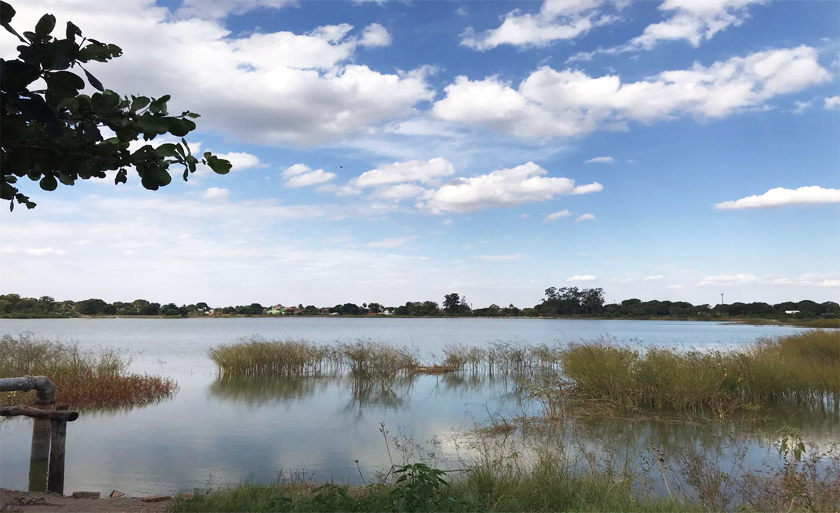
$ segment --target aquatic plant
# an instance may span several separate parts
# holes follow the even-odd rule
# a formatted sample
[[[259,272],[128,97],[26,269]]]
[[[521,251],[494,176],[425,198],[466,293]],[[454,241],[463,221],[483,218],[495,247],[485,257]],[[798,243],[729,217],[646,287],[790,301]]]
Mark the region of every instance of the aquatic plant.
[[[596,343],[571,344],[560,356],[562,374],[572,382],[572,391],[579,397],[608,401],[621,407],[687,411],[707,411],[720,415],[740,406],[751,404],[802,403],[837,409],[840,396],[840,332],[814,330],[791,336],[761,340],[744,350],[686,351],[663,348],[650,348],[646,350]]]
[[[177,390],[177,382],[167,378],[128,372],[130,360],[120,356],[115,350],[83,351],[75,344],[64,344],[41,339],[31,334],[22,334],[16,337],[4,334],[0,339],[0,377],[12,377],[28,375],[45,375],[56,384],[56,401],[77,408],[117,408],[147,404],[172,396]],[[35,399],[34,393],[13,392],[0,394],[0,403],[8,405],[33,403]]]

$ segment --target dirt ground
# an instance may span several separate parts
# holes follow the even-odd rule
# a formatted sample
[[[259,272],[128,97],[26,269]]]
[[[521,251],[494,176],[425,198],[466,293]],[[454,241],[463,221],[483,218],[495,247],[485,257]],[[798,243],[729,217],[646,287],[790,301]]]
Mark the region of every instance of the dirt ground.
[[[100,513],[122,512],[133,513],[162,513],[166,511],[171,501],[155,502],[144,502],[142,498],[132,497],[89,499],[75,498],[48,493],[28,492],[0,489],[0,512],[43,513]]]

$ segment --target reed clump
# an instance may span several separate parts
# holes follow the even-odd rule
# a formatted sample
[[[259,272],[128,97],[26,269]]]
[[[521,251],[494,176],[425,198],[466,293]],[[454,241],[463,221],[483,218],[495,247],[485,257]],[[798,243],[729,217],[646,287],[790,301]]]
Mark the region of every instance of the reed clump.
[[[680,351],[662,348],[650,348],[643,352],[633,348],[597,343],[572,344],[560,354],[562,375],[572,382],[572,390],[579,397],[608,401],[622,407],[685,411],[708,411],[721,415],[744,405],[803,404],[837,408],[840,397],[840,333],[822,330],[816,330],[786,337],[762,340],[742,351]]]
[[[361,379],[392,379],[399,375],[409,373],[420,366],[417,356],[411,350],[370,341],[340,344],[334,346],[303,341],[250,339],[233,344],[214,347],[208,353],[217,366],[222,376],[315,376],[347,371],[354,377]]]
[[[170,397],[177,391],[177,382],[167,378],[128,372],[129,361],[112,350],[84,351],[74,344],[64,344],[41,339],[29,334],[23,334],[17,337],[6,335],[0,337],[0,377],[16,377],[28,375],[45,375],[56,384],[56,401],[78,408],[117,408],[144,405]],[[0,394],[0,402],[5,405],[34,403],[35,392],[12,392]]]
[[[315,375],[324,373],[340,364],[340,354],[330,346],[294,340],[277,340],[273,341],[255,338],[228,345],[223,345],[210,349],[209,356],[216,364],[223,375],[238,376],[305,375]]]

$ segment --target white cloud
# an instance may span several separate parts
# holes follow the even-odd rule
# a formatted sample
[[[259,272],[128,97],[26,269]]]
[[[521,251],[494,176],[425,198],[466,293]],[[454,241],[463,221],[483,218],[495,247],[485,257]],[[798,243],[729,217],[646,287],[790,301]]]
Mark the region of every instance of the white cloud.
[[[543,220],[543,222],[551,222],[561,218],[572,216],[572,212],[566,209],[563,210],[553,213],[546,216]]]
[[[367,247],[372,248],[382,249],[393,248],[405,246],[409,242],[417,238],[416,236],[409,236],[405,237],[398,237],[388,238],[377,241],[371,242],[366,245]]]
[[[823,105],[824,110],[836,110],[840,109],[840,95],[836,96],[824,98]]]
[[[249,169],[264,168],[268,166],[255,155],[243,152],[229,152],[227,153],[216,154],[217,157],[230,161],[232,165],[232,171],[239,171]],[[194,149],[193,152],[196,153],[199,151]]]
[[[422,196],[418,206],[422,209],[437,214],[448,212],[472,212],[488,208],[514,206],[522,203],[548,201],[558,196],[576,193],[580,194],[602,190],[601,184],[592,184],[576,188],[572,179],[546,176],[549,172],[532,162],[517,167],[496,170],[488,174],[464,178],[458,178],[439,188],[428,191]]]
[[[739,284],[750,283],[758,281],[758,277],[750,274],[739,274],[733,275],[716,275],[704,277],[698,284],[700,286],[709,286],[713,285],[728,286]]]
[[[363,173],[349,182],[350,187],[361,189],[378,186],[406,182],[436,183],[439,179],[454,174],[454,166],[444,158],[433,158],[427,161],[414,160],[383,165]]]
[[[52,247],[30,248],[5,247],[0,249],[0,253],[7,254],[18,254],[20,253],[32,256],[62,256],[68,254],[63,250],[59,249],[55,249]]]
[[[544,47],[557,40],[568,40],[576,38],[584,34],[594,27],[612,22],[614,18],[605,16],[601,17],[595,9],[603,4],[603,0],[546,0],[537,14],[524,13],[518,9],[508,13],[499,27],[477,33],[470,27],[462,36],[460,44],[481,51],[485,51],[501,45],[511,45],[521,47]]]
[[[666,286],[666,289],[673,290],[682,289],[683,287],[683,285],[679,284],[673,284]]]
[[[755,208],[766,208],[790,205],[805,205],[835,203],[840,203],[840,189],[823,188],[818,186],[807,186],[796,189],[774,188],[763,194],[746,197],[738,200],[716,203],[715,208],[721,210],[729,210]]]
[[[591,193],[595,192],[599,192],[603,190],[603,185],[597,182],[593,182],[593,183],[581,186],[578,186],[573,189],[570,194],[573,195],[578,195]]]
[[[643,280],[649,281],[653,281],[660,280],[664,278],[664,276],[660,275],[651,275],[643,278]]]
[[[32,0],[20,3],[14,23],[21,30],[30,30],[45,11],[56,14],[60,26],[70,19],[84,31],[83,35],[120,46],[125,55],[106,64],[91,63],[88,69],[107,87],[126,94],[171,95],[170,112],[189,110],[203,114],[198,121],[199,129],[219,131],[253,143],[308,146],[327,141],[336,141],[365,132],[372,126],[412,113],[418,102],[432,99],[434,94],[426,82],[426,69],[394,73],[381,73],[359,63],[359,49],[385,44],[389,37],[383,26],[374,24],[358,31],[348,24],[321,26],[301,35],[287,31],[235,35],[217,17],[251,7],[261,2],[193,2],[174,17],[168,9],[147,1],[126,0],[58,2],[46,0]],[[208,12],[216,6],[223,6],[215,15],[194,19],[195,12]],[[231,10],[228,5],[242,5]]]
[[[820,287],[840,287],[840,280],[825,280],[823,281],[816,284],[816,285]]]
[[[682,40],[689,42],[692,46],[697,47],[704,40],[710,40],[715,35],[731,26],[738,26],[748,17],[747,8],[750,4],[765,3],[769,0],[664,0],[659,9],[670,14],[669,18],[661,22],[647,26],[642,35],[635,38],[628,43],[629,49],[651,49],[661,41]]]
[[[804,112],[809,109],[813,106],[813,102],[809,101],[794,101],[794,113],[799,114]]]
[[[362,46],[369,47],[383,47],[391,45],[391,37],[388,31],[381,24],[373,23],[365,28],[362,33],[362,37],[360,43]]]
[[[572,282],[593,281],[597,279],[597,277],[593,275],[575,275],[568,278],[567,277],[567,281]]]
[[[493,76],[476,81],[461,75],[445,89],[446,96],[434,104],[432,112],[439,119],[479,126],[516,136],[545,139],[578,135],[598,130],[622,130],[631,122],[649,123],[674,119],[686,115],[701,119],[723,118],[739,112],[762,107],[765,102],[783,94],[795,92],[831,79],[829,73],[818,64],[816,49],[805,46],[795,48],[769,50],[713,63],[708,67],[698,63],[688,69],[663,72],[644,80],[622,84],[620,76],[610,75],[594,78],[579,70],[567,69],[560,71],[544,66],[533,72],[516,87]]]
[[[296,0],[184,0],[177,13],[181,17],[224,18],[231,14],[243,14],[249,11],[259,8],[272,8],[277,9],[285,6],[297,4]]]
[[[214,199],[227,198],[229,193],[228,189],[222,188],[212,187],[207,189],[206,189],[202,195],[203,199]]]
[[[591,158],[585,161],[584,163],[588,164],[593,163],[605,163],[610,164],[615,162],[614,158],[610,156],[600,156],[602,157],[597,157]]]
[[[295,164],[282,171],[281,175],[285,180],[284,185],[289,188],[296,188],[326,183],[336,178],[336,173],[326,172],[322,169],[313,170],[308,166],[304,164]]]
[[[589,213],[585,213],[578,217],[575,221],[575,222],[579,222],[597,219],[594,215]]]
[[[525,255],[521,253],[516,253],[514,254],[498,254],[482,255],[478,255],[471,257],[475,260],[486,261],[512,261],[524,259]]]
[[[383,187],[376,189],[372,195],[375,198],[386,199],[398,201],[410,198],[414,198],[424,193],[427,189],[418,185],[405,183],[396,185]]]
[[[749,16],[747,6],[766,3],[770,0],[664,0],[658,8],[668,17],[662,21],[647,26],[642,34],[619,46],[597,49],[590,52],[580,52],[570,57],[567,62],[592,60],[595,55],[602,54],[613,55],[644,50],[651,50],[662,41],[686,41],[696,48],[705,40],[710,40],[717,34],[732,26],[740,26]]]

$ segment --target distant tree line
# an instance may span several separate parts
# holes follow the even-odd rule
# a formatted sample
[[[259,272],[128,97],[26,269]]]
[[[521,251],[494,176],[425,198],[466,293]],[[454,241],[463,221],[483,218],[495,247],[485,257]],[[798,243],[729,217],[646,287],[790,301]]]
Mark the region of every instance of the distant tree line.
[[[408,302],[401,306],[390,307],[374,302],[361,304],[345,303],[330,307],[302,306],[283,307],[282,311],[273,306],[264,306],[259,303],[212,308],[205,302],[179,306],[173,303],[162,304],[140,299],[130,302],[107,302],[101,299],[90,299],[79,301],[57,301],[51,297],[26,298],[16,294],[0,295],[0,318],[53,318],[87,316],[150,316],[173,317],[226,316],[258,316],[275,314],[309,316],[366,316],[385,315],[415,317],[574,317],[642,319],[651,318],[695,319],[732,318],[767,319],[790,318],[803,319],[840,318],[840,304],[830,301],[819,303],[813,301],[785,302],[772,305],[765,302],[721,304],[713,306],[708,304],[694,305],[689,302],[630,299],[606,305],[602,288],[551,287],[546,289],[544,298],[533,307],[521,309],[511,304],[505,308],[495,304],[482,308],[473,308],[462,295],[455,293],[445,294],[442,304],[432,301]]]

